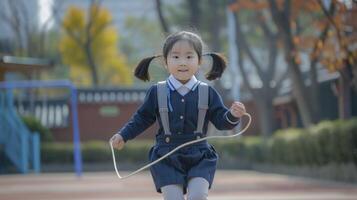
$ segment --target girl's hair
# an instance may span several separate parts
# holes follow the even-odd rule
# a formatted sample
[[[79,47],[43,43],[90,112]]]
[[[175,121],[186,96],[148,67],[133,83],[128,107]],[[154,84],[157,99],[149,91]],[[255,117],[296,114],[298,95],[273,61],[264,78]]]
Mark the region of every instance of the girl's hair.
[[[225,58],[225,57],[220,54],[216,53],[209,53],[204,55],[208,55],[212,57],[212,67],[211,69],[205,76],[207,80],[214,80],[220,77],[222,77],[221,76],[226,68],[226,64],[227,62]]]
[[[212,53],[202,54],[203,44],[202,39],[196,34],[191,32],[185,31],[181,31],[172,34],[167,37],[163,46],[163,56],[166,63],[167,57],[172,48],[176,42],[184,40],[189,42],[192,46],[198,56],[199,62],[201,62],[202,56],[207,55],[211,56],[213,58],[213,62],[211,70],[206,75],[207,80],[212,80],[220,78],[226,67],[226,62],[225,58],[221,55],[216,53]],[[160,55],[156,55],[142,59],[137,66],[135,70],[134,75],[138,78],[144,81],[149,81],[150,77],[148,71],[149,66],[152,60],[157,57],[160,57]]]

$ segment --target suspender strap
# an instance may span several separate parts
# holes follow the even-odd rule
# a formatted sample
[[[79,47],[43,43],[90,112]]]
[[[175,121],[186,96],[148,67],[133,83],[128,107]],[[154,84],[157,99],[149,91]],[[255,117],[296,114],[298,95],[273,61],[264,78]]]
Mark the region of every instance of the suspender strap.
[[[198,101],[198,115],[197,128],[195,132],[196,133],[202,134],[203,132],[203,128],[205,116],[208,108],[208,96],[209,88],[207,84],[202,82],[201,81],[198,87],[199,98]]]
[[[159,110],[161,120],[165,134],[166,135],[171,135],[171,133],[169,127],[168,105],[167,102],[167,85],[166,81],[160,81],[162,82],[158,82],[157,90],[157,94]],[[195,132],[196,133],[200,133],[202,135],[205,116],[208,108],[208,98],[209,88],[207,84],[202,82],[200,82],[198,86],[198,113],[197,128]]]
[[[157,83],[157,94],[159,110],[161,120],[165,134],[166,135],[171,135],[171,133],[169,127],[169,118],[168,113],[167,94],[167,85],[166,81],[162,81]]]

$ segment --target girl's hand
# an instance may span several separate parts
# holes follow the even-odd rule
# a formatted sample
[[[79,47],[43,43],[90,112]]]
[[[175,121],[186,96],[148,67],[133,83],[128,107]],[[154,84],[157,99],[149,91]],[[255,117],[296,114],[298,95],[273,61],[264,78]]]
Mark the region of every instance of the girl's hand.
[[[110,140],[110,143],[111,141],[113,147],[119,150],[120,150],[124,147],[125,143],[123,137],[119,134],[118,133],[114,135]]]
[[[244,104],[240,102],[237,101],[233,102],[233,103],[230,109],[231,114],[235,117],[239,118],[243,116],[246,112]]]

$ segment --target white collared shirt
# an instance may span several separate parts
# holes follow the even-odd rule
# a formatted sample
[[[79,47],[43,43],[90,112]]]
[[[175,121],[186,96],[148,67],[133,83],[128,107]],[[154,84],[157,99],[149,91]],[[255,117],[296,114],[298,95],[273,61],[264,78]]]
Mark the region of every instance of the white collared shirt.
[[[172,75],[170,75],[168,79],[170,88],[172,90],[177,90],[177,92],[183,96],[187,94],[190,90],[194,90],[196,88],[198,81],[195,76],[192,76],[190,80],[185,84],[183,84],[179,81]]]

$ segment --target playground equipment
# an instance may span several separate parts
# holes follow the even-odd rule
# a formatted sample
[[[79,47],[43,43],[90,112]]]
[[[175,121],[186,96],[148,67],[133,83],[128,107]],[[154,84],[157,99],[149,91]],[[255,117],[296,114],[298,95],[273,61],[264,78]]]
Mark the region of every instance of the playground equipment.
[[[80,148],[80,136],[78,123],[77,102],[77,91],[74,85],[70,81],[64,80],[57,81],[22,81],[0,82],[0,145],[4,145],[4,151],[6,155],[14,164],[21,173],[28,173],[32,165],[34,172],[40,172],[40,143],[38,134],[32,134],[23,123],[16,112],[13,103],[13,94],[12,90],[16,88],[69,88],[71,95],[71,105],[73,129],[74,158],[76,175],[81,177],[82,169],[82,160]]]
[[[13,99],[12,94],[9,90],[4,92],[0,92],[0,132],[1,130],[0,139],[0,144],[3,144],[4,148],[4,152],[11,161],[15,166],[21,173],[28,173],[31,168],[36,173],[40,173],[40,148],[39,141],[40,141],[38,133],[31,133],[23,123],[18,115],[14,109],[13,104]]]

